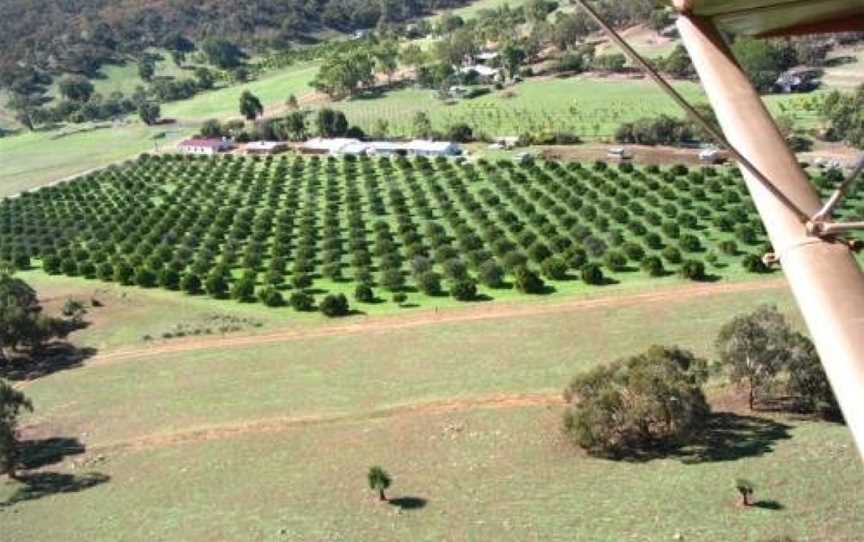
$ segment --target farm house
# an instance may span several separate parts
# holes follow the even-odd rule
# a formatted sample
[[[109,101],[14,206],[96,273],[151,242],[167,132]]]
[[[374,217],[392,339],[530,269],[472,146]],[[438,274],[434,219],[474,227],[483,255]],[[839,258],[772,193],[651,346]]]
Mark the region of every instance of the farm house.
[[[223,138],[224,139],[189,139],[182,142],[178,147],[179,151],[186,154],[207,155],[214,155],[231,149],[233,145],[231,141]]]

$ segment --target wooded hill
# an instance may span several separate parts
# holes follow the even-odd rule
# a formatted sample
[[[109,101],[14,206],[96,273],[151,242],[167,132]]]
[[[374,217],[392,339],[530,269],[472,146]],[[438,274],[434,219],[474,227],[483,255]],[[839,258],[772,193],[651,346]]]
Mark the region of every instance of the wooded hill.
[[[250,48],[275,47],[283,48],[293,42],[308,40],[315,33],[325,29],[344,31],[374,27],[381,21],[399,23],[421,15],[468,3],[464,0],[248,0],[244,2],[216,0],[0,0],[0,85],[8,85],[22,65],[34,67],[54,73],[77,73],[92,76],[103,63],[116,61],[155,45],[172,50],[190,48],[190,42],[210,37],[223,38]]]

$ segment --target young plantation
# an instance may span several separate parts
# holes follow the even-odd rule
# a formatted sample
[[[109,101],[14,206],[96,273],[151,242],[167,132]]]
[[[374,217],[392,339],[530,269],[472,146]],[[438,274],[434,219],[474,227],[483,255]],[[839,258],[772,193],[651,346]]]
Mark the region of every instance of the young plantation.
[[[695,281],[740,270],[764,271],[760,258],[766,249],[764,233],[740,178],[731,170],[617,166],[541,161],[530,163],[415,159],[287,157],[259,159],[229,157],[145,156],[135,162],[5,200],[0,207],[0,258],[17,268],[27,268],[39,261],[46,272],[201,295],[310,310],[318,303],[340,315],[349,311],[340,293],[348,292],[351,304],[380,302],[406,292],[420,300],[447,295],[462,301],[494,296],[499,288],[539,294],[566,280],[599,285],[631,275],[662,276],[674,273]]]

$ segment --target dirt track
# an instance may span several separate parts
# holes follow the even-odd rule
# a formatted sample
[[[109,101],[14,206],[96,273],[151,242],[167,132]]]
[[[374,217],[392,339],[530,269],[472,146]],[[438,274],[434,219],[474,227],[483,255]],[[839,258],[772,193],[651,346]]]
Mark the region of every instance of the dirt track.
[[[150,347],[115,351],[99,355],[88,361],[85,367],[162,355],[213,349],[254,346],[314,338],[377,333],[434,325],[572,312],[586,309],[616,307],[675,301],[696,297],[783,288],[786,284],[784,279],[740,283],[696,284],[643,293],[593,299],[577,299],[557,304],[497,304],[477,305],[461,310],[434,313],[429,311],[395,317],[377,317],[355,318],[346,323],[336,323],[308,329],[286,329],[258,335],[199,338],[155,345]]]
[[[564,405],[559,394],[500,394],[473,398],[451,399],[392,407],[364,413],[323,416],[278,417],[216,425],[197,427],[169,433],[158,433],[127,440],[88,448],[88,455],[143,450],[187,443],[194,443],[225,439],[248,434],[260,434],[277,433],[299,427],[334,423],[381,419],[394,417],[457,412],[480,409],[502,409],[541,406]]]

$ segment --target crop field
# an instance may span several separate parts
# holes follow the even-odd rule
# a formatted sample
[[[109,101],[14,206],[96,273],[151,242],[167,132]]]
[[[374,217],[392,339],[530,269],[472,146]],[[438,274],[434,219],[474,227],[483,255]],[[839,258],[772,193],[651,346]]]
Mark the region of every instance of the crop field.
[[[740,276],[742,255],[761,255],[766,237],[742,183],[728,170],[688,171],[686,167],[636,169],[551,162],[520,165],[505,161],[468,163],[444,159],[349,159],[288,157],[272,159],[196,158],[169,155],[142,159],[129,166],[108,169],[6,201],[0,207],[0,258],[24,269],[33,257],[40,259],[43,271],[200,294],[280,305],[278,291],[342,292],[351,295],[359,284],[375,287],[378,296],[407,291],[413,303],[432,303],[445,294],[465,301],[510,296],[514,290],[536,293],[633,280],[645,281],[701,266],[703,271],[685,276],[700,279]],[[383,299],[372,294],[363,301],[374,305]]]
[[[500,136],[547,132],[571,132],[585,139],[610,139],[620,124],[663,114],[679,117],[683,116],[677,106],[650,81],[638,79],[602,79],[590,77],[532,79],[510,88],[473,99],[448,102],[437,99],[435,91],[410,88],[392,91],[376,98],[363,97],[329,105],[344,111],[350,122],[368,131],[373,130],[380,119],[387,121],[390,135],[409,137],[414,131],[412,120],[418,112],[426,113],[435,129],[442,131],[457,123],[467,123],[478,134]],[[767,96],[766,101],[773,113],[791,115],[803,126],[809,126],[816,121],[816,113],[803,109],[810,104],[801,97],[784,96]],[[706,98],[697,84],[679,81],[675,86],[684,96],[696,103],[705,102]]]

